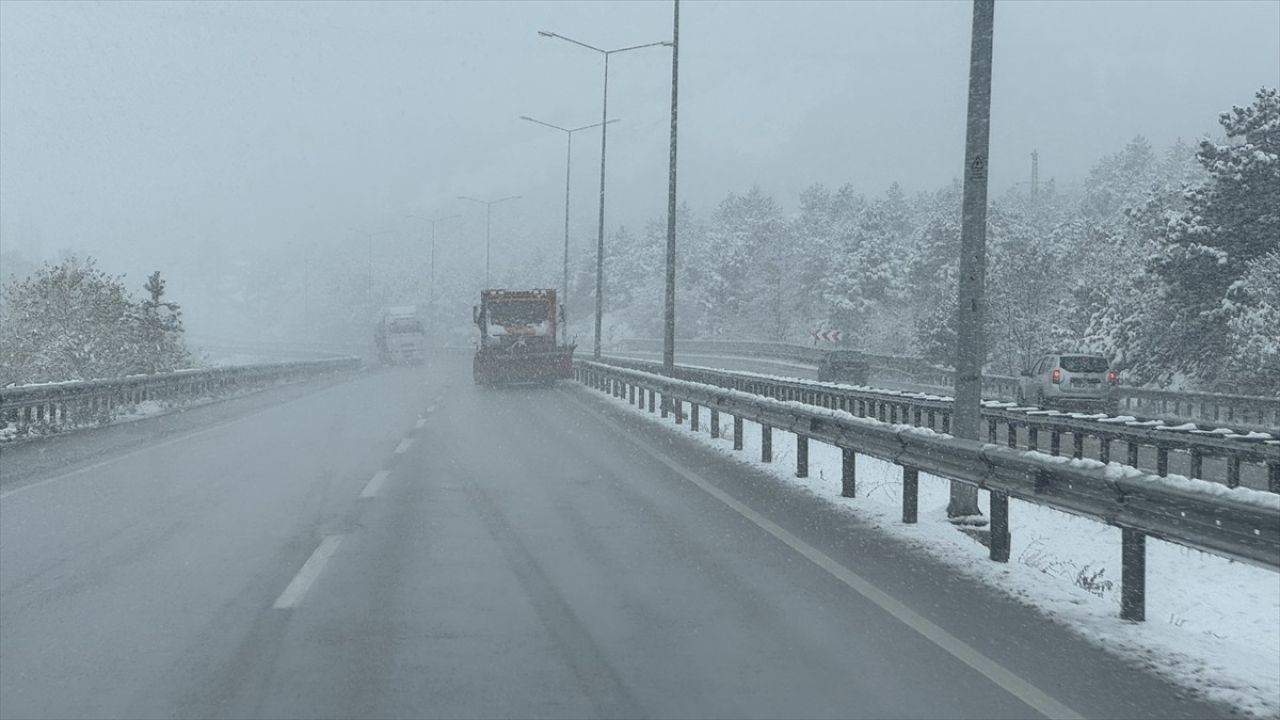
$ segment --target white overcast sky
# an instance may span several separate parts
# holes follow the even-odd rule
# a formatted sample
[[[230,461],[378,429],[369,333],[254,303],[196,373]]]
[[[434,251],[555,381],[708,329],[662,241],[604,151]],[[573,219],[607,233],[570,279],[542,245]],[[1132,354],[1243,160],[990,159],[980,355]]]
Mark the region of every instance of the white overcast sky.
[[[211,242],[244,254],[266,246],[335,241],[373,228],[419,233],[406,214],[465,214],[450,239],[470,253],[483,234],[483,211],[453,197],[524,197],[495,211],[496,247],[555,247],[562,233],[564,136],[517,119],[522,114],[573,127],[596,122],[601,114],[601,59],[592,52],[536,34],[542,28],[608,48],[670,39],[671,2],[215,3],[30,3],[0,1],[0,244],[27,255],[49,257],[66,248],[96,255],[111,269],[138,276]],[[877,192],[897,180],[909,190],[934,190],[958,176],[963,150],[971,5],[966,2],[684,2],[681,9],[680,195],[706,213],[727,193],[758,184],[792,210],[799,190],[815,181]],[[1216,114],[1280,83],[1280,2],[999,2],[996,7],[991,166],[993,194],[1028,176],[1030,151],[1039,149],[1042,177],[1078,182],[1097,159],[1141,132],[1157,146],[1216,132]],[[665,214],[670,51],[654,48],[614,56],[611,63],[609,156],[608,226],[637,226]],[[600,136],[586,131],[574,136],[574,243],[584,246],[594,237]]]

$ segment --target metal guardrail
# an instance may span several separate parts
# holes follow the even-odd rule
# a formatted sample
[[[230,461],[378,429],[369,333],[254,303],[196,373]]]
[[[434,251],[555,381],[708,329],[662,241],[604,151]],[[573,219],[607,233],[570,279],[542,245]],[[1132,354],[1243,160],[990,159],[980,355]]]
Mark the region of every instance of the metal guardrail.
[[[1174,418],[1213,423],[1230,423],[1237,427],[1265,430],[1280,429],[1280,398],[1230,394],[1168,391],[1120,385],[1116,390],[1121,411],[1165,418]],[[816,365],[824,352],[822,348],[773,342],[697,340],[679,340],[678,351],[689,353],[734,355],[777,359]],[[905,377],[911,382],[943,388],[954,386],[954,371],[914,357],[866,354],[874,372],[892,377]],[[1016,398],[1019,378],[1013,376],[983,375],[984,393],[991,398],[1009,400]],[[620,349],[644,352],[662,352],[661,339],[629,339],[619,342]]]
[[[808,443],[813,439],[843,449],[842,496],[856,497],[856,454],[863,453],[901,466],[903,483],[903,523],[917,521],[919,472],[971,484],[990,492],[990,558],[1007,563],[1010,549],[1009,497],[1067,512],[1122,529],[1121,618],[1140,622],[1145,616],[1145,538],[1149,536],[1274,570],[1280,570],[1280,497],[1243,488],[1228,490],[1219,485],[1194,480],[1177,482],[1133,470],[1116,471],[1116,466],[1075,464],[850,414],[843,410],[807,405],[597,362],[576,361],[575,376],[581,383],[655,412],[655,405],[697,431],[704,409],[709,411],[711,437],[720,436],[721,415],[732,416],[734,450],[742,450],[743,420],[760,424],[762,461],[772,462],[772,433],[775,428],[796,434],[796,476],[808,476]]]
[[[1029,451],[1039,451],[1041,437],[1048,438],[1048,452],[1055,457],[1062,452],[1062,435],[1071,434],[1073,459],[1083,458],[1085,438],[1097,439],[1102,463],[1112,461],[1112,443],[1123,443],[1127,452],[1121,461],[1137,469],[1140,447],[1155,448],[1157,476],[1167,476],[1170,451],[1185,451],[1190,457],[1191,478],[1204,479],[1202,469],[1205,458],[1222,458],[1226,466],[1224,482],[1230,487],[1240,486],[1241,464],[1250,463],[1266,467],[1269,492],[1280,493],[1280,440],[1267,440],[1261,436],[1206,433],[1193,427],[1123,423],[1117,418],[1091,419],[1054,414],[995,401],[986,401],[982,413],[988,432],[988,443],[996,444],[1003,425],[1008,446],[1016,449],[1020,430],[1025,432]],[[953,400],[919,393],[907,393],[706,368],[676,366],[672,378],[730,389],[784,401],[798,402],[842,411],[887,422],[949,432]],[[659,362],[610,358],[611,364],[645,372],[665,374]]]
[[[0,427],[16,438],[47,434],[106,423],[145,401],[177,402],[222,395],[259,386],[331,373],[358,369],[363,362],[355,356],[290,362],[197,369],[113,379],[41,384],[0,388]]]

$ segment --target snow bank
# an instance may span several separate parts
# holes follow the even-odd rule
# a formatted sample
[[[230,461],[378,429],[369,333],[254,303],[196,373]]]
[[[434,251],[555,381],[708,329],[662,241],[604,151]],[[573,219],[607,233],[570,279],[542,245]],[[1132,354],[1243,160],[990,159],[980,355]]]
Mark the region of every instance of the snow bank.
[[[919,524],[901,524],[901,471],[896,465],[859,454],[858,463],[859,498],[841,498],[841,450],[821,443],[810,443],[810,479],[794,478],[794,435],[774,430],[773,464],[760,463],[760,432],[756,423],[744,422],[743,452],[732,451],[732,425],[722,426],[723,438],[712,441],[704,423],[696,438],[728,457],[762,470],[916,546],[964,573],[1043,611],[1102,648],[1155,671],[1173,682],[1258,717],[1280,717],[1280,577],[1274,572],[1150,538],[1147,544],[1147,622],[1138,624],[1120,620],[1120,529],[1018,500],[1010,500],[1011,556],[1008,564],[990,562],[987,549],[956,530],[945,517],[950,481],[925,474],[919,476]],[[1280,496],[1172,475],[1152,480],[1196,492],[1225,493],[1280,509]],[[631,406],[622,398],[607,399],[673,431],[693,436],[689,423],[677,425]],[[1147,476],[1141,471],[1111,462],[1105,472],[1115,477]],[[1054,458],[1055,462],[1094,468],[1103,466],[1099,461]],[[981,507],[987,512],[987,493],[981,493]]]

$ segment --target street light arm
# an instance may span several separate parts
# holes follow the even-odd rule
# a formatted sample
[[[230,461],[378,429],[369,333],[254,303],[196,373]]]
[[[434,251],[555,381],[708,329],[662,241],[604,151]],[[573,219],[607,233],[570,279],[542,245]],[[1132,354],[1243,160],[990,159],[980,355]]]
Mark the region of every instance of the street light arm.
[[[572,132],[572,130],[527,116],[520,116],[520,119],[565,132]]]
[[[614,54],[634,50],[658,46],[664,46],[671,47],[672,43],[669,41],[659,41],[661,42],[656,42],[639,45],[606,51],[606,54]]]
[[[538,31],[539,36],[550,38],[560,39],[596,52],[603,54],[608,54],[608,51],[602,49],[555,33],[544,31]]]
[[[617,123],[615,122],[620,122],[620,119],[611,119],[604,123],[596,123],[589,125],[576,128],[568,131],[571,133],[594,128],[604,126],[602,125]]]

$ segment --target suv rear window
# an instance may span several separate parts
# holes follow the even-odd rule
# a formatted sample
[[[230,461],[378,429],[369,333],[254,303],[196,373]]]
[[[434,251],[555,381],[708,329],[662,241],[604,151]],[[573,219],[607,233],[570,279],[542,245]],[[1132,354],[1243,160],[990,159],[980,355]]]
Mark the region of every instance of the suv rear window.
[[[1060,364],[1061,368],[1069,372],[1092,373],[1103,373],[1107,372],[1109,365],[1105,358],[1099,356],[1079,355],[1066,355],[1061,357]]]

